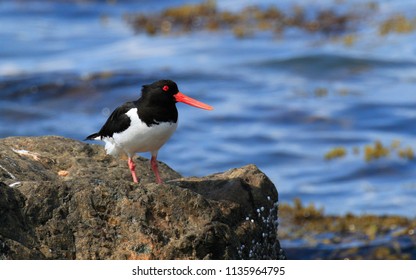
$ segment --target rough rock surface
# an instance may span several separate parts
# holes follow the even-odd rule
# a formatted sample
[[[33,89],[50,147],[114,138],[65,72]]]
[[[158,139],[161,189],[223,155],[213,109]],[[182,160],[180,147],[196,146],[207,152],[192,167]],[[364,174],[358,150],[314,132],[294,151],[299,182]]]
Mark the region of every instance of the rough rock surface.
[[[164,164],[160,163],[160,174],[165,181],[164,185],[156,185],[147,159],[137,157],[137,173],[142,182],[133,184],[125,161],[106,155],[102,146],[89,144],[56,136],[41,137],[13,137],[0,140],[0,259],[279,259],[284,257],[277,238],[277,191],[272,182],[256,166],[251,165],[200,178],[184,178]]]

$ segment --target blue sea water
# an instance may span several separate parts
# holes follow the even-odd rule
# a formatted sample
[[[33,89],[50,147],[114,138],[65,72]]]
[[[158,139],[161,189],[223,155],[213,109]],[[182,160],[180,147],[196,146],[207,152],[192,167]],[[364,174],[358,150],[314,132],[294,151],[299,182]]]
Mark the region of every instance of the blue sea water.
[[[181,91],[216,108],[210,112],[179,104],[179,127],[173,137],[159,152],[160,159],[185,176],[202,176],[251,163],[255,164],[271,178],[278,188],[280,202],[290,202],[296,197],[325,209],[325,213],[336,214],[354,213],[395,214],[416,217],[416,160],[403,159],[393,152],[389,157],[369,162],[364,161],[363,148],[377,140],[388,146],[397,139],[403,147],[416,147],[416,32],[379,35],[378,29],[382,20],[399,13],[413,17],[408,11],[416,8],[415,1],[372,1],[377,7],[355,23],[353,44],[346,44],[343,35],[329,37],[318,33],[310,33],[294,28],[287,29],[279,36],[263,32],[240,40],[227,30],[216,33],[205,31],[182,34],[151,36],[136,33],[123,17],[126,13],[158,11],[166,7],[190,2],[174,1],[77,1],[0,1],[0,137],[44,135],[59,135],[81,140],[99,129],[113,109],[122,103],[139,98],[141,85],[169,77],[177,82]],[[279,8],[290,12],[296,4],[313,11],[329,8],[339,12],[368,10],[368,4],[361,1],[299,0],[295,1],[279,1]],[[266,6],[275,1],[217,1],[219,9],[238,10],[250,4]],[[324,159],[325,153],[337,146],[344,146],[348,152],[347,157],[328,161]],[[358,146],[359,156],[352,152]]]

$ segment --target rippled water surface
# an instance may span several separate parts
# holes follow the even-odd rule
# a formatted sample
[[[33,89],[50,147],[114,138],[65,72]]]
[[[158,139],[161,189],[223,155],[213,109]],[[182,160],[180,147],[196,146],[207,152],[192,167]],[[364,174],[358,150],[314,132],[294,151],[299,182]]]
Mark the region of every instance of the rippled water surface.
[[[139,97],[141,85],[163,78],[171,78],[178,83],[181,91],[215,107],[215,111],[209,112],[179,104],[180,118],[179,129],[160,152],[158,158],[186,176],[200,176],[251,163],[258,165],[277,185],[281,201],[290,202],[296,197],[323,207],[326,213],[342,214],[347,213],[399,214],[414,217],[416,212],[416,161],[400,157],[394,151],[387,157],[368,162],[364,161],[364,147],[378,140],[387,146],[398,140],[401,147],[416,148],[416,33],[394,33],[384,36],[378,34],[379,21],[395,13],[404,13],[416,7],[415,1],[379,1],[372,14],[355,24],[353,44],[347,44],[341,35],[329,36],[289,28],[277,37],[264,31],[240,40],[228,31],[214,33],[205,31],[174,35],[150,36],[136,33],[123,18],[124,13],[142,11],[158,11],[169,5],[181,4],[186,1],[120,1],[115,4],[101,3],[10,1],[0,2],[0,137],[20,135],[60,135],[81,140],[99,129],[113,109],[122,103]],[[295,2],[313,10],[327,8],[339,11],[360,9],[369,6],[359,0],[340,4],[336,1],[303,1]],[[348,151],[346,157],[327,161],[323,156],[331,149],[342,145]],[[239,10],[253,1],[217,1],[220,9]],[[290,11],[295,3],[291,1],[279,1],[282,9]],[[258,5],[267,5],[273,1],[258,1]]]

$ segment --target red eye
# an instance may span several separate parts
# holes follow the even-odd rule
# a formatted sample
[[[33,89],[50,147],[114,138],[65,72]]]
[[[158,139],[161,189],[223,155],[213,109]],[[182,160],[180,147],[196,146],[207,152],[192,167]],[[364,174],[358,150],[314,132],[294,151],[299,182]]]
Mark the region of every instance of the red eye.
[[[168,91],[169,90],[169,86],[165,85],[165,87],[164,85],[162,89],[164,90],[162,91]]]

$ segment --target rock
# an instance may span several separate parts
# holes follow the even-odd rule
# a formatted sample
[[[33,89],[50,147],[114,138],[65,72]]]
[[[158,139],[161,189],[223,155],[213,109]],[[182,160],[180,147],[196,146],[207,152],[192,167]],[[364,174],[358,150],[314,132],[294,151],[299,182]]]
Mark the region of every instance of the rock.
[[[278,259],[285,258],[277,237],[277,191],[272,182],[254,164],[199,178],[185,178],[161,162],[159,166],[161,176],[166,183],[157,185],[147,159],[137,157],[137,174],[141,180],[139,184],[132,184],[126,161],[106,155],[102,146],[89,144],[61,137],[47,136],[43,137],[13,137],[0,140],[0,259]]]
[[[25,203],[24,196],[17,190],[9,187],[0,181],[0,259],[43,259],[44,257],[37,248],[39,244],[35,238],[35,233],[33,225],[26,216],[23,210]]]

